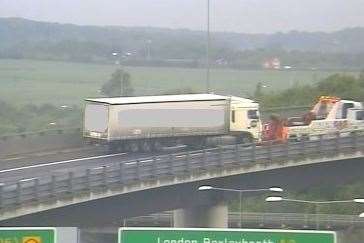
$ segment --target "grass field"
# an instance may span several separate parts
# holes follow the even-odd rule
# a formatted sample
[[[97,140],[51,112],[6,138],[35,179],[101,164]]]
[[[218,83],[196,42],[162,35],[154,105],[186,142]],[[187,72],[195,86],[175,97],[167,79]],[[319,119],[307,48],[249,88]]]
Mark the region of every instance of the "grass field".
[[[84,98],[100,96],[99,89],[117,67],[113,65],[105,65],[25,60],[0,59],[0,99],[18,104],[30,103],[37,104],[47,103],[72,105],[73,104],[80,105]],[[211,71],[211,89],[216,93],[230,95],[246,96],[253,93],[257,83],[262,82],[266,87],[266,92],[276,91],[287,88],[297,83],[301,84],[314,83],[336,72],[308,71],[246,71],[223,69],[217,69]],[[137,94],[156,94],[175,89],[188,88],[202,92],[205,88],[205,70],[201,69],[171,68],[141,67],[124,67],[131,75],[134,88]]]

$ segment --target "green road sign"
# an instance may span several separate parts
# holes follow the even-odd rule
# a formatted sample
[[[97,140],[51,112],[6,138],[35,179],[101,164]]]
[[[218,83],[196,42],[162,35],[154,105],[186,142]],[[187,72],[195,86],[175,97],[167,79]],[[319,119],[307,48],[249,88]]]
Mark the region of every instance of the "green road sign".
[[[169,228],[119,228],[119,243],[336,243],[336,235],[334,232],[320,231],[299,231],[277,230],[262,230],[246,229],[242,230],[236,229],[191,229]]]
[[[0,243],[56,243],[56,230],[53,228],[0,228]]]

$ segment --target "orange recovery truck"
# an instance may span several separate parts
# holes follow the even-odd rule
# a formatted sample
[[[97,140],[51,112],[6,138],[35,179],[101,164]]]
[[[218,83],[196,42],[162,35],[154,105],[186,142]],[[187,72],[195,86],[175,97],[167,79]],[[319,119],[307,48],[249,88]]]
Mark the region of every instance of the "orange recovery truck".
[[[364,111],[362,103],[351,100],[344,100],[337,97],[327,96],[321,96],[318,101],[308,113],[300,117],[282,118],[273,115],[268,123],[263,125],[262,137],[262,141],[268,141],[285,142],[289,139],[295,140],[312,139],[316,139],[320,136],[331,136],[339,132],[344,135],[347,134],[364,129]]]

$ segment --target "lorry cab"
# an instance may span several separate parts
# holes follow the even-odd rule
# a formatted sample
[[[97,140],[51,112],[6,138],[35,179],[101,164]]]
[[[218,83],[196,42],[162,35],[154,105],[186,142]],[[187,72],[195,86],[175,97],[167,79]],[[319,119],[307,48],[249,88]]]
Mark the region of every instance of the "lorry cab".
[[[232,96],[230,100],[230,133],[242,133],[243,137],[245,135],[244,139],[252,139],[259,142],[261,135],[261,131],[262,125],[259,110],[259,104],[250,99],[246,99]]]

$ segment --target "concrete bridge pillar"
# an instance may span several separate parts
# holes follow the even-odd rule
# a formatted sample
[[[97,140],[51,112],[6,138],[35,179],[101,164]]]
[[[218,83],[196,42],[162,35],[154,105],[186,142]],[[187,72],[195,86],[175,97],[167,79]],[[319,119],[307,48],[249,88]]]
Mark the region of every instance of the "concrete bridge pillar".
[[[228,228],[228,207],[226,201],[221,201],[213,205],[193,206],[195,207],[174,210],[173,217],[173,221],[174,227],[183,228]]]

